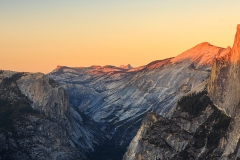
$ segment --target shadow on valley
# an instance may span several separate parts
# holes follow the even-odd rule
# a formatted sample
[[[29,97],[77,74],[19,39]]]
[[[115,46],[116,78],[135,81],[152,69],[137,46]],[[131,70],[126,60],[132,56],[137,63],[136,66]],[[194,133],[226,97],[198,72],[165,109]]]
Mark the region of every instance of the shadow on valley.
[[[88,154],[88,158],[91,160],[122,160],[122,158],[127,149],[127,145],[121,146],[115,145],[115,143],[113,141],[109,140],[102,145],[100,145],[96,147],[94,152]]]
[[[91,160],[122,160],[123,156],[127,150],[127,148],[139,129],[142,122],[143,116],[144,118],[146,114],[144,114],[132,120],[126,120],[118,123],[118,125],[120,125],[114,134],[113,134],[111,139],[106,139],[103,144],[99,145],[94,148],[96,150],[93,152],[88,154],[88,158]],[[109,132],[112,131],[115,126],[116,128],[116,124],[109,127],[110,128]]]

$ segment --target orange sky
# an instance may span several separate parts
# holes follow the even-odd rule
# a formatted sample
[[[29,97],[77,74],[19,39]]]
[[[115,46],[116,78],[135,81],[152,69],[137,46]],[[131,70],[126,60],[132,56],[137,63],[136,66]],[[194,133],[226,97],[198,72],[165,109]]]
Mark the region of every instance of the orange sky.
[[[113,65],[130,64],[135,67],[146,64],[152,61],[169,57],[175,56],[192,47],[202,42],[206,41],[214,45],[223,47],[232,46],[237,24],[240,23],[240,16],[239,11],[240,1],[227,1],[220,0],[216,2],[204,0],[197,2],[193,2],[189,0],[171,0],[167,2],[160,0],[147,1],[143,0],[138,1],[130,0],[116,1],[104,0],[100,1],[94,0],[90,2],[73,0],[69,1],[60,0],[57,2],[53,0],[34,1],[26,0],[19,1],[15,0],[2,0],[0,4],[0,69],[22,71],[49,73],[58,65],[72,66],[75,67],[97,65]]]

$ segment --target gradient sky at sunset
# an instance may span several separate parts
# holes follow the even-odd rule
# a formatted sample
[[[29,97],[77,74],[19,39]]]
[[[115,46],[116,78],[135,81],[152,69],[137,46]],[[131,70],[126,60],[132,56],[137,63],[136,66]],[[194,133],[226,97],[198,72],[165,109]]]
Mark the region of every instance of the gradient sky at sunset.
[[[0,0],[0,69],[20,71],[41,72],[47,73],[51,71],[58,65],[62,65],[75,67],[97,65],[113,65],[130,64],[135,67],[146,64],[152,61],[175,56],[192,47],[202,42],[206,41],[214,45],[223,47],[232,46],[237,24],[240,23],[240,0],[203,0],[199,1],[193,0],[120,0],[38,0]]]

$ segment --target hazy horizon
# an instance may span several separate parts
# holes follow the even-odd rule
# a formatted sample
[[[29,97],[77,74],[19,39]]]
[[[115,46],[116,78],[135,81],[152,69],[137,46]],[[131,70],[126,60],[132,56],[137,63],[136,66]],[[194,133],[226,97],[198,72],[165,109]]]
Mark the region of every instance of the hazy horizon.
[[[202,42],[208,42],[215,46],[226,47],[232,45],[237,25],[240,21],[239,9],[240,1],[225,1],[221,0],[216,2],[204,0],[196,2],[196,1],[171,0],[166,2],[162,0],[146,1],[142,0],[137,2],[132,0],[116,1],[104,0],[100,1],[94,0],[90,1],[76,0],[65,1],[61,0],[57,1],[50,0],[36,1],[24,0],[20,1],[14,0],[4,0],[0,2],[0,57],[1,61],[0,65],[0,69],[9,70],[47,73],[53,70],[57,65],[64,66],[79,67],[95,65],[110,65],[119,66],[123,64],[130,64],[135,67],[147,64],[153,61],[173,57],[189,49]]]

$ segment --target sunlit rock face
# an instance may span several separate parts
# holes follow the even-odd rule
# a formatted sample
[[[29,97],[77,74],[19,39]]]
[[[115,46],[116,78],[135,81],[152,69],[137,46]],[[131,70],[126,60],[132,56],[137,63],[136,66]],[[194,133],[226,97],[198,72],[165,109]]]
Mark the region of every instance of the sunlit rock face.
[[[240,63],[240,26],[238,25],[234,43],[232,49],[229,47],[221,52],[221,54],[217,55],[209,78],[207,78],[207,92],[201,92],[196,96],[191,94],[179,100],[169,114],[168,119],[153,113],[145,117],[141,127],[133,140],[124,156],[124,160],[147,159],[222,159],[226,160],[239,159],[240,155],[239,143],[240,121],[240,95],[240,75],[239,71]]]
[[[216,56],[221,56],[222,53],[226,52],[226,49],[210,45],[209,43],[204,42],[184,52],[176,57],[152,62],[145,66],[142,66],[138,68],[127,69],[111,66],[96,66],[76,68],[62,67],[58,67],[48,75],[58,82],[65,88],[69,95],[72,106],[78,108],[97,122],[102,125],[102,129],[110,139],[115,139],[114,141],[118,144],[128,144],[134,136],[139,128],[142,118],[150,111],[156,112],[157,114],[165,116],[181,96],[194,90],[197,91],[203,90],[206,85],[206,78],[210,75],[211,68]]]
[[[240,34],[240,26],[238,25],[234,43],[232,49],[228,48],[228,51],[225,56],[223,56],[217,57],[217,59],[213,66],[213,68],[210,79],[209,84],[208,90],[211,97],[216,105],[221,108],[228,114],[231,116],[234,116],[236,107],[237,106],[239,102],[240,84]]]
[[[100,140],[102,135],[98,128],[90,121],[80,115],[81,113],[71,107],[70,107],[68,95],[60,85],[52,79],[43,74],[39,73],[34,74],[30,73],[20,73],[8,71],[0,71],[0,111],[1,116],[0,137],[0,159],[44,159],[48,160],[63,159],[86,159],[85,153],[88,152],[93,151],[93,146],[100,143]]]
[[[213,66],[214,66],[209,80],[209,86],[208,88],[209,94],[214,103],[228,115],[234,118],[232,125],[233,128],[229,134],[227,141],[224,143],[225,149],[224,153],[226,157],[234,153],[238,145],[239,140],[240,136],[239,137],[240,125],[240,115],[239,111],[240,103],[240,95],[239,97],[240,89],[240,25],[238,25],[233,46],[224,57],[218,57],[216,61]]]

